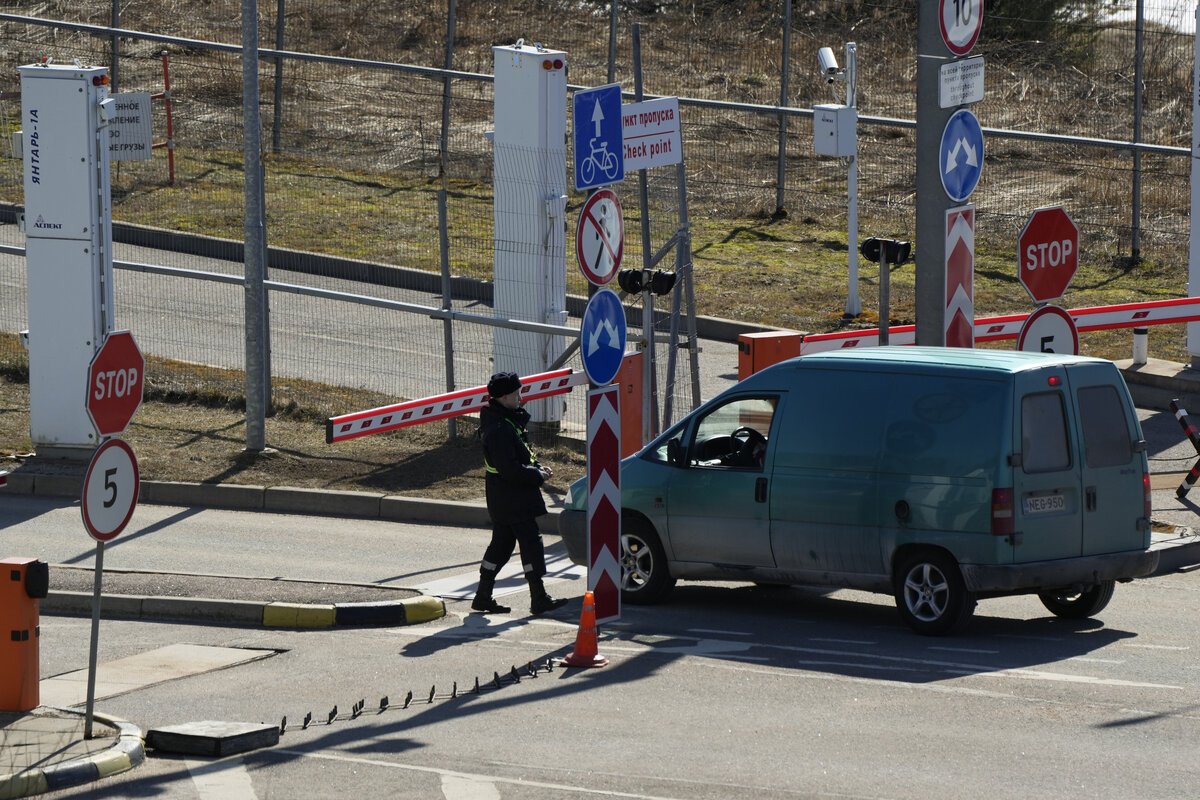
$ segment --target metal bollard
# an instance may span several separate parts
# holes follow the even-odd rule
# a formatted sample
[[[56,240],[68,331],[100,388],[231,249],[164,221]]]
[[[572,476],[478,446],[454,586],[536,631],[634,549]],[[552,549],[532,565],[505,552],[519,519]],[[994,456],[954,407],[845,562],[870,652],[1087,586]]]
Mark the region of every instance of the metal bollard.
[[[1148,327],[1133,328],[1132,365],[1146,365],[1148,356]]]

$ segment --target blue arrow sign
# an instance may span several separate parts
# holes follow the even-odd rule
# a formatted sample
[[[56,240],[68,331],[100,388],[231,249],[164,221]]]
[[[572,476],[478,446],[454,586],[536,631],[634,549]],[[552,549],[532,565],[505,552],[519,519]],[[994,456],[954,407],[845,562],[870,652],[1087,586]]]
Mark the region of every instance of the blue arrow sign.
[[[947,122],[942,135],[939,154],[940,174],[943,187],[949,197],[956,202],[965,201],[975,189],[980,177],[984,156],[984,141],[981,127],[975,115],[969,109],[960,109],[953,114]]]
[[[580,335],[580,349],[586,374],[593,384],[601,386],[611,383],[619,370],[625,352],[627,333],[625,314],[618,295],[609,288],[598,290],[590,299],[584,313]]]
[[[572,117],[574,132],[575,188],[579,190],[623,181],[624,175],[622,107],[620,84],[610,84],[602,87],[577,91],[573,97]]]

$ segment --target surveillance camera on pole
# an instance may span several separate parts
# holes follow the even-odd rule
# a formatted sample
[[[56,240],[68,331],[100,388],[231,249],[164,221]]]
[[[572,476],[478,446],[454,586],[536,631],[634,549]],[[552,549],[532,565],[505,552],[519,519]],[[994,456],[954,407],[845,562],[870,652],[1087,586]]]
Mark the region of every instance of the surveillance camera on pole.
[[[817,56],[821,73],[825,76],[827,83],[832,84],[838,76],[840,71],[835,55],[830,47],[823,47],[818,50]]]
[[[848,231],[848,293],[845,309],[845,317],[856,317],[863,312],[858,292],[858,267],[857,250],[854,244],[858,240],[857,138],[856,78],[857,70],[856,43],[845,44],[846,68],[840,69],[832,48],[823,47],[818,50],[817,57],[820,72],[832,89],[835,99],[839,99],[839,90],[833,86],[836,81],[844,82],[846,88],[845,103],[814,105],[814,150],[816,154],[834,156],[847,159]]]

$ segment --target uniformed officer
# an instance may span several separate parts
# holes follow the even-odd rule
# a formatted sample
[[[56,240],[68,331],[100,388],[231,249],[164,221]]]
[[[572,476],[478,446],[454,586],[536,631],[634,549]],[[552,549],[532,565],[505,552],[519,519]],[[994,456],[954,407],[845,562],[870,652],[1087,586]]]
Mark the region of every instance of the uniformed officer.
[[[486,468],[485,486],[487,507],[492,524],[492,536],[481,563],[479,587],[472,604],[474,610],[486,613],[508,613],[511,609],[493,600],[493,589],[498,572],[507,562],[518,544],[531,599],[531,614],[538,615],[564,606],[568,601],[550,597],[544,587],[542,578],[546,573],[544,546],[535,518],[548,513],[539,487],[552,475],[550,468],[540,464],[529,445],[526,427],[531,416],[521,405],[519,394],[521,382],[516,372],[501,372],[493,375],[487,386],[489,402],[480,414],[480,428]]]

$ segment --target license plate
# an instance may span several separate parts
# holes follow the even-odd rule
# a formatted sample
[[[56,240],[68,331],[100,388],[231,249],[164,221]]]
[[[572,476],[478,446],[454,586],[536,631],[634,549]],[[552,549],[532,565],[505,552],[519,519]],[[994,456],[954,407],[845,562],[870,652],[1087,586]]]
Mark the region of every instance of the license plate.
[[[1047,495],[1027,497],[1023,498],[1023,513],[1031,515],[1065,511],[1066,507],[1065,495],[1059,494]]]

